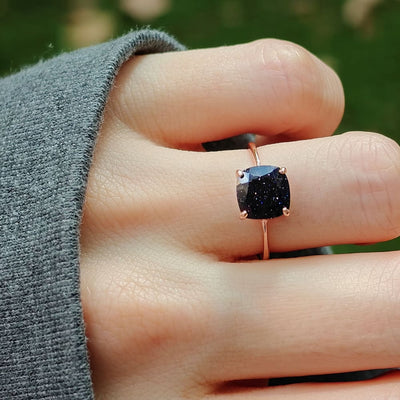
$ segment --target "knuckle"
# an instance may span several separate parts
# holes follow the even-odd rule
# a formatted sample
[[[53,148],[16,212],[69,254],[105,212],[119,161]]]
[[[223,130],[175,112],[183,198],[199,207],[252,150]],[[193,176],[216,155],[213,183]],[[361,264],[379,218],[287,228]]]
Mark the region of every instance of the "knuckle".
[[[358,158],[354,161],[367,165],[370,164],[370,169],[386,169],[392,166],[398,167],[400,160],[400,147],[395,141],[388,137],[378,133],[370,132],[349,132],[341,136],[345,139],[345,144],[349,148],[355,148],[356,151],[352,151],[352,155]],[[364,162],[368,160],[368,164]]]
[[[129,211],[135,218],[133,207],[131,207],[127,188],[129,188],[126,182],[126,178],[121,175],[108,170],[103,169],[93,168],[89,176],[85,197],[83,213],[83,224],[92,226],[100,230],[120,227],[124,225]],[[137,194],[135,192],[131,198],[138,202]]]
[[[366,213],[365,217],[375,229],[379,227],[385,239],[391,239],[400,235],[400,211],[398,205],[400,201],[400,182],[399,178],[400,172],[400,147],[395,141],[381,134],[360,132],[351,132],[343,135],[343,140],[340,151],[340,162],[355,174],[355,179],[360,197],[361,207]]]
[[[250,43],[248,58],[252,68],[251,79],[255,80],[256,87],[262,86],[263,90],[260,95],[263,102],[269,103],[273,97],[275,102],[279,102],[283,115],[295,117],[297,121],[300,113],[304,124],[304,130],[316,124],[321,125],[322,118],[328,132],[333,132],[342,118],[344,107],[344,96],[342,84],[334,70],[329,67],[306,49],[294,43],[275,39],[264,39]]]
[[[91,226],[101,231],[106,229],[119,230],[128,226],[137,225],[156,216],[155,211],[164,212],[163,202],[167,196],[168,188],[162,191],[158,189],[166,186],[163,180],[166,175],[171,174],[172,167],[163,161],[148,168],[149,150],[137,151],[133,160],[131,156],[132,147],[130,142],[120,140],[118,144],[107,146],[107,155],[97,157],[91,166],[85,196],[83,219],[86,226]]]
[[[314,64],[314,56],[303,47],[294,43],[282,40],[274,39],[262,39],[251,43],[250,45],[254,47],[259,60],[261,61],[261,65],[269,67],[274,65],[279,69],[295,69],[299,67],[307,67]]]
[[[212,323],[213,316],[212,305],[207,299],[205,289],[193,276],[182,271],[175,271],[164,265],[157,266],[153,263],[148,266],[141,260],[137,269],[128,271],[123,268],[124,272],[112,274],[104,285],[99,296],[103,305],[102,309],[107,309],[107,318],[101,322],[114,327],[114,335],[119,339],[115,342],[114,353],[123,354],[133,347],[143,352],[147,350],[156,351],[174,343],[195,343],[200,346],[208,336],[207,331]],[[160,272],[166,270],[170,272]]]
[[[264,39],[251,43],[254,54],[253,58],[256,70],[267,71],[269,76],[274,75],[273,81],[279,86],[275,87],[278,94],[283,88],[285,94],[289,97],[303,95],[304,89],[314,82],[316,73],[318,69],[315,61],[315,57],[304,48],[294,43],[273,39]]]
[[[395,348],[399,348],[400,338],[400,259],[398,254],[393,255],[389,253],[386,260],[381,260],[383,261],[376,280],[377,291],[380,299],[379,304],[382,309],[377,310],[377,314],[382,315],[381,324],[388,335],[387,348],[391,349]]]
[[[369,288],[376,292],[379,296],[384,298],[384,303],[390,305],[398,309],[400,298],[400,259],[397,253],[388,253],[385,255],[381,255],[380,260],[380,265],[372,267],[369,278]]]

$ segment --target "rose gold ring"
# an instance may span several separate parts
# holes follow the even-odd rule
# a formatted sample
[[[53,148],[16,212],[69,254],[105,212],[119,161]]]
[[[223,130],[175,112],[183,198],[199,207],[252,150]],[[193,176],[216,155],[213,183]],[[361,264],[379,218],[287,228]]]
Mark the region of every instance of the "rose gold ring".
[[[268,243],[268,220],[274,218],[284,215],[286,217],[290,215],[290,192],[289,183],[286,175],[287,171],[285,167],[280,167],[268,165],[261,165],[260,158],[255,143],[250,142],[249,149],[256,166],[245,169],[236,171],[237,181],[237,197],[241,219],[256,219],[261,220],[264,246],[262,255],[262,259],[268,259],[270,254]]]

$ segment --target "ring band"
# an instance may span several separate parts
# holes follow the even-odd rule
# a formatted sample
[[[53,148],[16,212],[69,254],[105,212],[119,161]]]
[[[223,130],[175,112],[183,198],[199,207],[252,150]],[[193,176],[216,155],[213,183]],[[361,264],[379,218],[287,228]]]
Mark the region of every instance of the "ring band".
[[[241,170],[236,170],[237,182],[237,197],[241,219],[256,219],[261,220],[263,233],[264,247],[262,259],[269,259],[268,232],[268,220],[282,215],[286,216],[290,216],[290,192],[289,183],[286,175],[287,171],[285,167],[281,167],[266,165],[261,165],[260,158],[255,143],[249,142],[249,149],[256,166]]]

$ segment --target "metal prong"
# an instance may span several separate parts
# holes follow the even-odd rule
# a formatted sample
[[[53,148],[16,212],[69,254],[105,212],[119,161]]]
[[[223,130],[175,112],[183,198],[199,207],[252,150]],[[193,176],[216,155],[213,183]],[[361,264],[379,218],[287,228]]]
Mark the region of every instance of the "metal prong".
[[[283,175],[285,175],[287,173],[287,169],[286,167],[282,167],[279,169],[279,173]]]
[[[249,213],[245,210],[241,212],[240,215],[240,219],[242,219],[242,220],[247,218],[248,214]]]
[[[284,216],[288,217],[290,214],[290,210],[288,208],[284,207],[282,210]]]
[[[244,172],[242,170],[238,170],[237,169],[236,174],[239,178],[243,178],[244,176]]]

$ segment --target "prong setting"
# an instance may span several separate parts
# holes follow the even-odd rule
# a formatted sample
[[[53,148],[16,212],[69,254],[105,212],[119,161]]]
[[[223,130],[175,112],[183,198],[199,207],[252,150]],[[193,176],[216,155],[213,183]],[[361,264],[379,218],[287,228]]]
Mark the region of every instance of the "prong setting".
[[[236,174],[238,178],[243,178],[245,174],[244,173],[242,170],[238,170],[237,169]]]
[[[237,169],[235,173],[239,175],[241,170],[244,174],[243,178],[238,178],[236,187],[237,197],[240,212],[247,210],[247,219],[269,219],[282,216],[284,207],[290,209],[290,191],[287,176],[279,173],[281,166],[262,165],[248,168],[244,170]]]
[[[245,210],[241,212],[240,215],[240,219],[243,220],[247,218],[248,216],[248,212]]]
[[[285,206],[282,210],[284,216],[287,217],[290,215],[290,210],[286,207]]]
[[[285,175],[287,173],[287,169],[286,167],[282,167],[279,169],[279,173],[282,175]]]

